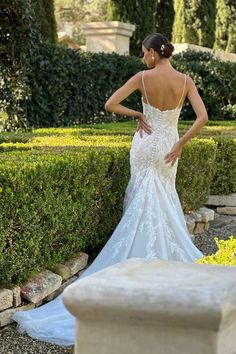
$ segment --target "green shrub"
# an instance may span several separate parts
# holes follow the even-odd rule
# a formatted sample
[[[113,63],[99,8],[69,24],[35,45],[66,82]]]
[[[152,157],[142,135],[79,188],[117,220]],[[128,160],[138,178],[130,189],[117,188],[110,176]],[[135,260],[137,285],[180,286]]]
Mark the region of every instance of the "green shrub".
[[[176,185],[179,196],[182,203],[182,206],[185,211],[196,210],[203,206],[209,196],[212,177],[214,172],[214,163],[216,151],[216,144],[213,139],[200,139],[194,138],[185,146],[179,163],[177,175]]]
[[[108,151],[90,149],[90,151],[57,151],[49,155],[45,153],[17,152],[5,154],[1,154],[0,179],[1,206],[0,227],[0,282],[11,282],[15,283],[22,282],[41,269],[46,267],[50,267],[84,250],[89,246],[95,247],[101,244],[118,221],[120,209],[120,194],[123,195],[126,178],[123,176],[118,185],[114,186],[112,175],[115,166],[115,171],[124,170],[124,150],[116,151],[112,149]]]
[[[70,147],[63,142],[62,136],[53,136],[54,141],[48,142],[47,146],[42,146],[42,140],[38,140],[38,145],[30,146],[28,151],[19,150],[0,154],[0,191],[1,195],[0,204],[1,211],[0,220],[0,283],[7,282],[20,283],[27,279],[41,269],[53,267],[56,263],[64,261],[81,251],[100,249],[110,236],[122,216],[124,192],[130,176],[129,167],[129,155],[130,137],[124,136],[109,136],[85,137],[85,140],[81,139],[81,144],[75,143],[75,139],[67,137]],[[181,201],[185,210],[193,210],[200,207],[208,196],[211,180],[211,173],[215,146],[214,141],[208,139],[204,140],[195,139],[186,146],[179,164],[177,183]]]
[[[214,254],[207,256],[204,257],[196,261],[196,263],[203,264],[215,264],[227,266],[236,266],[236,240],[234,236],[230,236],[228,240],[220,240],[216,237],[215,236],[215,241],[217,245],[218,249],[218,251]]]
[[[225,120],[236,119],[236,78],[235,74],[236,70],[236,63],[232,62],[224,62],[217,59],[213,59],[212,55],[208,53],[200,52],[186,51],[186,52],[175,55],[172,61],[173,66],[178,70],[186,73],[192,77],[206,106],[209,118],[212,120]],[[184,107],[182,118],[191,120],[193,118],[194,114],[193,110],[189,102],[187,102]]]
[[[5,129],[27,126],[34,128],[41,127],[50,127],[69,126],[87,123],[92,124],[101,122],[124,121],[128,118],[104,111],[104,104],[108,97],[128,80],[131,76],[145,68],[140,59],[132,56],[122,56],[117,54],[93,53],[84,53],[48,43],[38,46],[37,53],[31,56],[29,69],[21,75],[15,87],[7,85],[7,73],[4,80],[0,82],[1,93],[0,102],[3,112],[7,112],[8,122],[6,118],[4,124]],[[206,105],[209,118],[215,120],[236,119],[236,102],[236,79],[235,72],[236,64],[212,59],[211,54],[186,52],[175,56],[172,60],[173,65],[176,69],[188,74],[193,78]],[[124,102],[127,106],[140,111],[142,110],[140,93],[136,92]],[[182,110],[181,119],[191,120],[195,115],[188,101]],[[19,124],[19,114],[21,121],[25,120],[24,124]]]
[[[213,137],[217,144],[217,150],[215,164],[215,171],[212,182],[211,187],[211,194],[227,194],[231,193],[236,192],[236,138],[231,139],[226,137]]]
[[[115,120],[114,115],[104,110],[104,105],[109,96],[120,86],[126,82],[129,78],[144,67],[139,58],[125,56],[121,56],[117,54],[91,53],[83,53],[70,49],[53,45],[44,44],[40,49],[38,55],[31,64],[33,68],[29,79],[31,90],[31,94],[27,102],[27,108],[28,120],[31,127],[37,127],[64,126],[85,123],[105,122]],[[141,110],[140,94],[136,93],[126,100],[127,105],[136,109]],[[124,117],[119,116],[119,120],[124,120]]]
[[[130,56],[122,56],[117,54],[93,53],[85,53],[52,45],[44,44],[40,49],[38,55],[32,62],[32,71],[28,77],[31,93],[27,102],[27,115],[30,126],[35,127],[41,127],[64,126],[87,123],[94,123],[124,120],[128,117],[117,116],[104,110],[104,104],[108,97],[134,74],[145,68],[140,59]],[[236,119],[235,111],[236,91],[236,75],[235,77],[236,64],[212,59],[209,54],[186,52],[186,53],[174,56],[172,62],[177,69],[188,74],[193,78],[206,105],[209,117],[214,120]],[[137,91],[124,102],[127,106],[142,111],[140,95]],[[181,119],[192,119],[195,115],[189,103],[186,103],[181,114]]]

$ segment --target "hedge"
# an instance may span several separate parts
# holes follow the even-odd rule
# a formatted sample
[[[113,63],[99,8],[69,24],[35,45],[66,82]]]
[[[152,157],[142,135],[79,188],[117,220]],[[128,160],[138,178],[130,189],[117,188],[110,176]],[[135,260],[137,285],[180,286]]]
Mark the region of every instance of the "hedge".
[[[0,283],[6,282],[21,283],[43,268],[52,268],[57,262],[62,262],[78,253],[87,249],[100,249],[110,236],[120,219],[122,212],[124,192],[129,179],[129,143],[125,142],[126,146],[120,147],[118,135],[116,147],[114,141],[110,144],[108,138],[99,137],[99,148],[94,146],[92,142],[86,146],[71,146],[71,148],[61,146],[34,148],[28,151],[22,151],[22,146],[14,151],[0,154],[0,190],[1,194],[0,205],[1,209],[0,222]],[[177,187],[184,210],[195,210],[202,206],[209,194],[216,143],[211,139],[194,139],[185,146],[182,159],[180,160],[177,178]]]
[[[17,116],[19,110],[25,117],[29,128],[69,126],[87,123],[91,124],[100,122],[123,121],[128,117],[117,116],[104,110],[104,104],[108,97],[134,74],[145,68],[140,59],[133,56],[124,56],[116,54],[94,53],[83,53],[77,50],[70,49],[44,42],[38,49],[37,53],[31,58],[30,67],[24,80],[27,94],[21,94],[17,105],[22,107],[14,111],[15,93],[9,92],[6,79],[1,86],[1,94],[0,105],[11,97],[11,111]],[[172,60],[173,65],[176,69],[188,74],[193,78],[206,105],[210,119],[215,120],[236,119],[236,78],[235,74],[236,63],[219,61],[212,58],[211,54],[186,52],[179,55],[174,56]],[[127,106],[142,111],[140,95],[137,91],[124,102]],[[195,115],[187,102],[181,114],[181,119],[193,119]],[[2,122],[4,130],[16,129],[18,124],[13,125],[6,117]],[[22,126],[20,120],[18,126]],[[7,110],[5,114],[7,118]]]
[[[217,144],[217,148],[215,164],[215,171],[212,182],[211,187],[211,194],[227,194],[231,193],[236,192],[236,138],[231,139],[223,137],[214,137],[214,139]]]
[[[112,178],[115,170],[119,178],[119,166],[123,171],[128,151],[122,152],[121,148],[118,153],[114,151],[65,151],[51,155],[20,152],[1,154],[1,158],[0,175],[1,208],[0,225],[0,283],[4,282],[21,283],[44,267],[50,268],[55,264],[64,260],[86,249],[89,245],[94,247],[100,245],[115,226],[119,219],[121,210],[116,206],[120,204],[120,197],[123,193],[127,181],[124,175],[115,186],[116,178]]]

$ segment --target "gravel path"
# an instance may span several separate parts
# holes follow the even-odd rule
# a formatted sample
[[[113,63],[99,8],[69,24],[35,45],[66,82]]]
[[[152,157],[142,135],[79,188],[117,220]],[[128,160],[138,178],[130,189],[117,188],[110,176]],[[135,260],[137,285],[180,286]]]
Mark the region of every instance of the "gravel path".
[[[65,348],[50,344],[36,341],[25,335],[17,333],[15,324],[0,329],[0,354],[73,354],[73,347]],[[211,222],[209,230],[203,234],[196,236],[194,242],[199,249],[206,255],[216,252],[217,248],[215,244],[214,237],[218,237],[220,239],[227,239],[231,235],[236,236],[236,216],[223,216],[215,213],[215,219]]]
[[[209,230],[204,233],[200,235],[195,235],[195,238],[194,243],[204,254],[205,255],[209,255],[216,252],[217,251],[217,247],[215,243],[214,237],[217,237],[224,240],[228,239],[230,235],[232,235],[236,238],[236,216],[230,216],[222,215],[215,213],[215,217],[213,221],[211,223],[210,221],[210,226]]]

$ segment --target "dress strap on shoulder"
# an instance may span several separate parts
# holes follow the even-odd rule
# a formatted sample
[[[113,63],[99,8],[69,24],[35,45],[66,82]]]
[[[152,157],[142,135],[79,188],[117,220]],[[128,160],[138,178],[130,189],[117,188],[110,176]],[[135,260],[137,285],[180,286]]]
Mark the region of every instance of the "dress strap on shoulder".
[[[145,71],[142,71],[142,83],[145,96],[145,98],[148,104],[149,104],[149,103],[146,90],[144,82],[144,75]]]
[[[181,97],[177,106],[177,108],[178,108],[181,102],[184,95],[186,84],[186,74],[184,74],[184,85]]]

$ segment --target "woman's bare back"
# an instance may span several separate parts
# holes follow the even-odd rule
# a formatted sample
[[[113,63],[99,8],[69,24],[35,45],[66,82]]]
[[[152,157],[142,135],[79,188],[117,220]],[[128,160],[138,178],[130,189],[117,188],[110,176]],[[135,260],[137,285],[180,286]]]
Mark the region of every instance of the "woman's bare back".
[[[161,70],[155,69],[144,71],[142,77],[143,81],[141,86],[141,90],[143,97],[145,103],[148,103],[152,106],[162,111],[175,109],[179,106],[181,106],[186,96],[187,91],[185,81],[186,75],[179,72],[171,68],[168,70]]]

